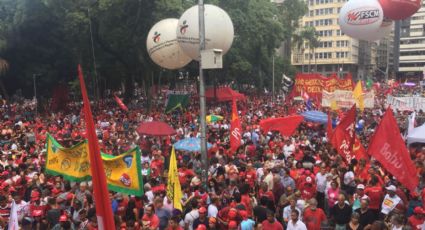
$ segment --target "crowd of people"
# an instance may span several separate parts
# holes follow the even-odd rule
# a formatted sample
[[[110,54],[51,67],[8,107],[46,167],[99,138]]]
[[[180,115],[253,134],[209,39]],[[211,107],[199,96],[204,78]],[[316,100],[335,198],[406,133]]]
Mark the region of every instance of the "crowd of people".
[[[199,136],[199,116],[196,95],[186,110],[163,114],[163,105],[156,105],[149,111],[139,107],[135,102],[128,103],[130,112],[123,111],[111,100],[92,105],[101,152],[116,155],[136,146],[142,149],[142,172],[144,184],[144,195],[140,198],[110,191],[110,199],[117,229],[175,230],[184,229],[194,230],[233,229],[249,230],[256,229],[277,230],[354,229],[425,229],[425,148],[417,144],[409,146],[409,152],[416,165],[420,183],[416,190],[408,191],[374,159],[345,162],[329,143],[324,125],[304,121],[291,137],[283,137],[277,132],[264,133],[258,126],[261,119],[272,117],[281,117],[306,110],[305,102],[288,102],[290,98],[272,103],[269,96],[247,95],[248,100],[238,103],[239,116],[243,127],[243,143],[236,152],[230,151],[229,139],[230,135],[231,103],[210,103],[208,107],[209,113],[222,116],[226,119],[208,125],[207,139],[212,145],[208,152],[209,165],[207,186],[201,184],[202,163],[200,153],[176,151],[179,177],[183,193],[182,204],[183,210],[174,209],[172,203],[166,196],[167,170],[172,143],[182,138]],[[22,229],[97,229],[96,207],[90,181],[77,183],[67,181],[59,176],[52,176],[44,172],[44,163],[46,155],[45,142],[48,132],[64,146],[72,146],[85,138],[86,133],[80,102],[70,102],[67,106],[69,112],[56,112],[48,111],[36,114],[33,103],[5,102],[0,109],[1,116],[0,127],[0,229],[7,229],[12,199],[17,204],[19,224]],[[376,93],[375,107],[358,114],[357,119],[362,126],[356,130],[365,149],[385,110],[385,98],[386,86],[382,84]],[[178,134],[168,138],[144,136],[135,131],[140,123],[154,120],[161,120],[173,126]],[[397,111],[396,115],[401,131],[405,131],[408,112]],[[393,92],[409,91],[400,85]],[[337,120],[339,113],[334,111],[331,116]],[[424,116],[423,111],[418,111],[418,117]],[[316,108],[328,112],[326,108]]]

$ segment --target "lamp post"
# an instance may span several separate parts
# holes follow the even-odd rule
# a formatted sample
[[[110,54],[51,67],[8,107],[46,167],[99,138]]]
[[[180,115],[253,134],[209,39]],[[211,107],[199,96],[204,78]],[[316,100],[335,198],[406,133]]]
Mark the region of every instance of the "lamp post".
[[[206,111],[205,88],[205,84],[203,71],[202,64],[202,58],[200,58],[199,64],[199,84],[200,106],[200,118],[201,138],[200,136],[201,142],[201,156],[203,165],[202,176],[202,181],[203,185],[207,190],[208,170],[207,144],[206,139]],[[199,53],[200,57],[202,52],[205,48],[205,25],[204,4],[203,0],[198,0],[198,7],[199,13],[198,11],[199,23],[199,48],[200,46]]]
[[[272,60],[272,101],[274,104],[275,100],[275,57],[273,53]]]
[[[35,109],[35,113],[37,117],[38,114],[38,104],[37,95],[36,78],[37,76],[41,76],[41,74],[33,74],[33,87],[34,93]]]

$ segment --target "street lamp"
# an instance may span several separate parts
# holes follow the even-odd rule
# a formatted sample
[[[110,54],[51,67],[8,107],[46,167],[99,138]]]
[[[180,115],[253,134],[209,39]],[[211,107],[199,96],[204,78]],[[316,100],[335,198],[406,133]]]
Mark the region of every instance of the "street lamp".
[[[203,186],[207,189],[208,173],[208,160],[207,153],[206,130],[206,111],[205,88],[205,83],[202,64],[202,58],[200,58],[199,64],[199,81],[200,87],[199,85],[200,105],[200,119],[201,137],[200,135],[201,143],[201,156],[203,164],[202,177]],[[198,0],[199,34],[199,43],[200,47],[199,52],[200,57],[202,53],[205,48],[205,25],[204,4],[203,0]]]

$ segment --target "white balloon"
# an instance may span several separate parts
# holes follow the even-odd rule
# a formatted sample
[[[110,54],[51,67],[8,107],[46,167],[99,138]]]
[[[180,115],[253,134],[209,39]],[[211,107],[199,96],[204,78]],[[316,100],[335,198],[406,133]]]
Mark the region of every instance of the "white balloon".
[[[178,25],[178,19],[172,18],[168,18],[170,19],[165,19],[158,22],[152,27],[148,34],[146,44],[148,53],[150,57],[155,63],[164,68],[172,70],[181,68],[188,64],[192,59],[185,54],[178,43],[175,31]]]
[[[205,49],[221,49],[223,56],[230,48],[234,38],[234,30],[232,21],[228,14],[220,8],[214,5],[206,4],[205,7]],[[194,60],[200,60],[199,47],[199,29],[198,6],[196,5],[185,11],[179,20],[177,31],[177,38],[180,45],[185,53]]]
[[[376,32],[370,34],[367,41],[376,41],[381,39],[387,36],[391,33],[393,26],[393,20],[387,19],[385,17],[381,25]]]
[[[341,30],[347,35],[354,38],[359,39],[370,41],[373,40],[383,21],[383,11],[381,6],[377,0],[350,0],[342,7],[340,13],[339,18],[339,22]]]

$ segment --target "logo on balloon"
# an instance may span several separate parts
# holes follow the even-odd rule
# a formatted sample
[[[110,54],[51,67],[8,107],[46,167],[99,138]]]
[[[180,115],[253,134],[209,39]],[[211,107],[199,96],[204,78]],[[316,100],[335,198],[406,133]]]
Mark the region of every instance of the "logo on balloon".
[[[156,43],[157,43],[161,40],[160,39],[161,34],[157,32],[155,32],[153,37],[153,41]]]
[[[348,12],[346,16],[346,20],[347,24],[356,25],[366,25],[371,24],[379,20],[380,14],[379,9],[378,9],[374,7],[363,7],[355,9],[354,9]]]
[[[183,21],[183,25],[180,26],[180,33],[184,35],[186,33],[189,26],[188,24],[187,26],[187,21],[185,21],[187,20]]]

